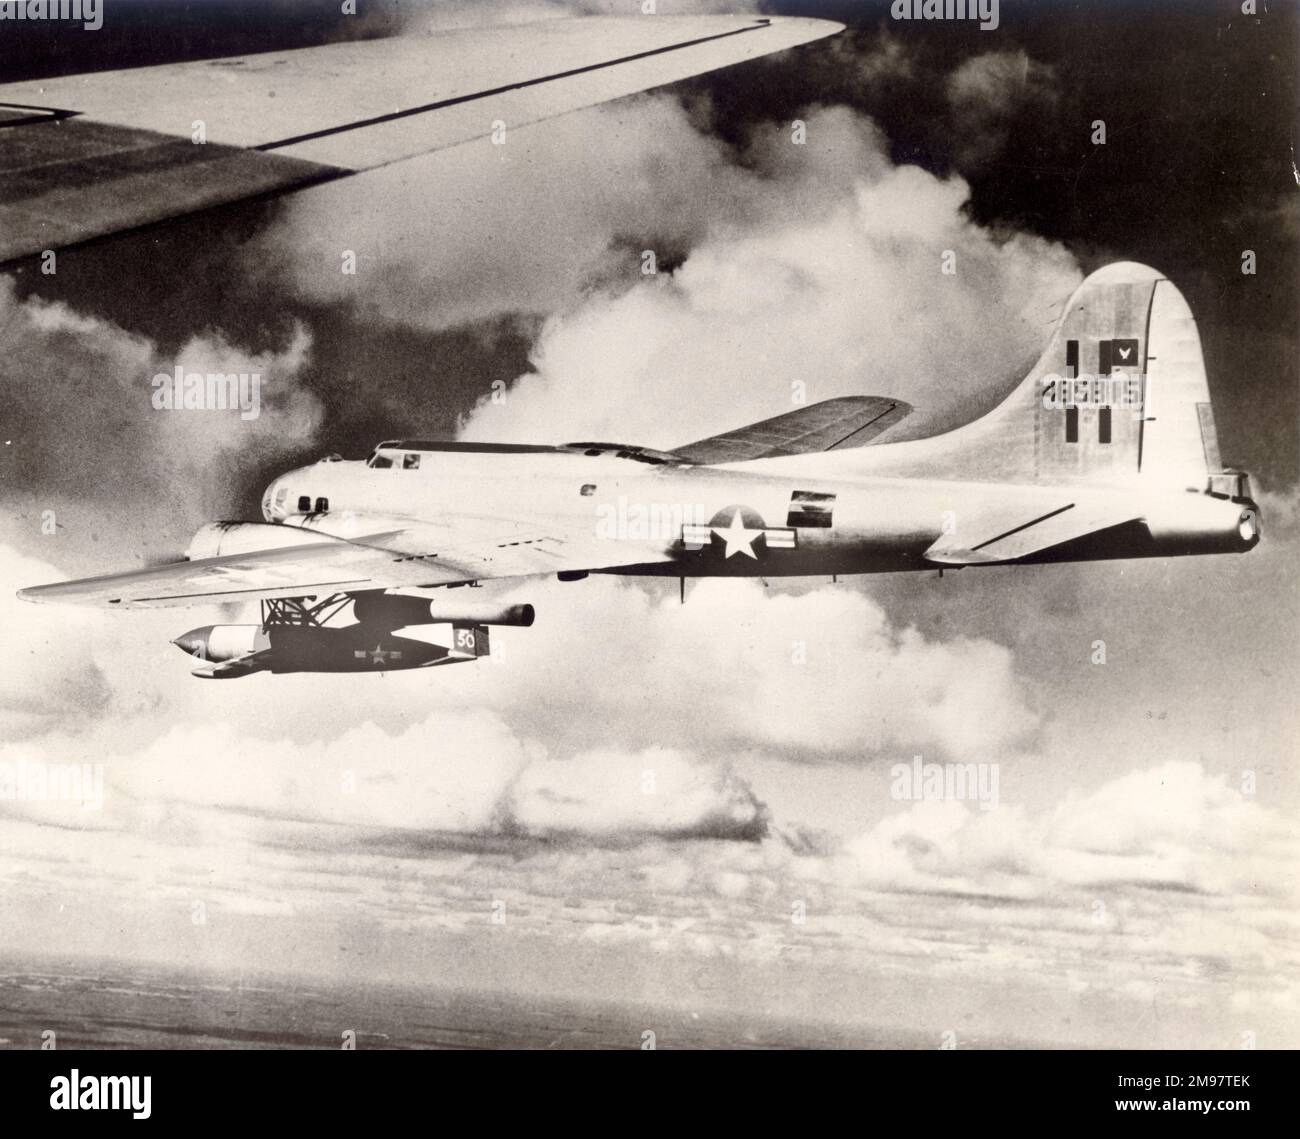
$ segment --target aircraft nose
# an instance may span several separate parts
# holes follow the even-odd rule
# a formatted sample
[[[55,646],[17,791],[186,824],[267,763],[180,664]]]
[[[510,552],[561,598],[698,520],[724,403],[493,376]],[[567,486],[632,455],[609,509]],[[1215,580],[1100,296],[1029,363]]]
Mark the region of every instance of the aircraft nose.
[[[267,522],[276,522],[276,512],[274,504],[274,496],[282,480],[276,479],[265,489],[262,501],[262,510],[264,518]]]

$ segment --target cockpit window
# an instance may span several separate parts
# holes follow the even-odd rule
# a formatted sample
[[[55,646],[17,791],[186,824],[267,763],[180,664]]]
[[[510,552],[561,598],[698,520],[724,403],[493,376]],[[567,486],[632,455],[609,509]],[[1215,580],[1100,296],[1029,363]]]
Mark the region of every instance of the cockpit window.
[[[403,469],[408,470],[419,469],[421,456],[417,453],[406,453],[403,458]]]
[[[297,508],[299,513],[309,513],[311,510],[311,500],[309,496],[303,495],[298,497]]]
[[[376,469],[382,469],[391,468],[393,465],[391,458],[375,453],[368,462],[368,467]]]

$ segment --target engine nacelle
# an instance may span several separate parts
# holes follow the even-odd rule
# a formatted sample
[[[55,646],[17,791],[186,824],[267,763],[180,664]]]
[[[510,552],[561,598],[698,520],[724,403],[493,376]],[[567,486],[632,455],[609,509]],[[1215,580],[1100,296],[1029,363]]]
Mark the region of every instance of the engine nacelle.
[[[194,560],[247,553],[253,551],[319,543],[329,539],[320,534],[285,525],[253,522],[216,522],[206,524],[197,531],[184,554],[190,560]]]
[[[535,609],[531,604],[502,605],[498,603],[481,603],[455,598],[432,598],[403,594],[389,594],[368,591],[354,595],[354,614],[357,620],[365,624],[392,629],[401,627],[443,623],[527,627],[533,625]]]

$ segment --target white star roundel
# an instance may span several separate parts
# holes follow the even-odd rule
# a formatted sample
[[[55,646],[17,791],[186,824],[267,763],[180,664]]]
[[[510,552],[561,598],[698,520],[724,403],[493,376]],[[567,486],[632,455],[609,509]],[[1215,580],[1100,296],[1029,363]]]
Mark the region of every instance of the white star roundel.
[[[789,549],[795,547],[795,531],[789,528],[768,527],[757,512],[746,506],[730,505],[717,512],[707,525],[691,524],[683,527],[682,542],[688,550],[710,549],[725,561],[735,558],[758,560],[770,549]]]
[[[756,539],[763,537],[764,531],[761,527],[754,529],[746,527],[738,507],[733,513],[731,521],[725,528],[715,525],[710,527],[712,534],[723,539],[725,546],[725,557],[730,559],[733,555],[741,554],[757,560],[753,547]]]

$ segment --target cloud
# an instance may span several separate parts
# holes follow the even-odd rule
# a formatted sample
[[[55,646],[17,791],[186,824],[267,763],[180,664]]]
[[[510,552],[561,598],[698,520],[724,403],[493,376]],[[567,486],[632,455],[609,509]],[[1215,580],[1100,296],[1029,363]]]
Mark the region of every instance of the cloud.
[[[526,835],[585,835],[628,842],[654,835],[684,838],[758,839],[766,833],[766,811],[753,792],[727,765],[704,764],[684,753],[655,746],[635,754],[610,748],[588,751],[568,760],[547,760],[531,764],[519,773],[503,806],[508,828]]]
[[[1064,86],[1056,66],[1039,61],[1019,47],[979,52],[976,42],[938,40],[886,23],[852,27],[800,56],[798,70],[776,61],[756,61],[751,73],[770,72],[781,99],[765,100],[766,83],[733,77],[737,87],[744,82],[747,99],[724,98],[729,120],[725,126],[734,131],[736,116],[781,116],[790,102],[842,105],[875,120],[889,137],[895,156],[920,155],[937,172],[955,171],[982,183],[985,175],[996,179],[1004,167],[1019,173],[1027,158],[1018,151],[1030,139],[1040,152],[1069,134],[1061,128],[1062,107],[1078,93]],[[720,80],[725,92],[730,76]]]
[[[755,581],[704,580],[691,585],[687,603],[679,606],[675,590],[591,579],[578,585],[517,592],[538,604],[539,619],[529,634],[512,640],[498,667],[489,668],[496,700],[543,721],[552,737],[603,735],[652,740],[678,747],[699,746],[760,748],[811,759],[832,756],[855,763],[922,750],[955,757],[996,756],[1020,749],[1033,736],[1037,721],[1007,649],[986,640],[933,641],[913,629],[894,627],[880,606],[860,591],[827,585],[798,594],[772,591]]]
[[[127,831],[166,843],[173,835],[178,811],[188,820],[189,841],[228,841],[237,833],[247,842],[274,844],[292,833],[298,846],[338,852],[378,836],[406,832],[436,846],[440,835],[635,843],[654,837],[756,840],[766,834],[766,811],[747,784],[726,765],[658,746],[636,751],[607,746],[566,756],[551,755],[541,743],[521,738],[488,709],[435,714],[393,735],[364,722],[329,740],[306,743],[261,735],[229,719],[217,725],[175,726],[139,750],[92,749],[71,744],[68,734],[54,733],[40,753],[27,746],[0,748],[0,761],[17,770],[22,763],[95,762],[105,766],[104,811],[87,809],[77,802],[0,798],[0,813],[70,827]]]
[[[529,630],[496,630],[492,656],[472,666],[390,673],[385,678],[344,675],[260,675],[239,682],[239,717],[232,717],[222,689],[188,676],[192,663],[166,643],[201,619],[179,609],[103,614],[6,601],[12,640],[42,654],[43,671],[13,674],[4,708],[16,717],[11,730],[29,736],[43,725],[51,736],[33,743],[47,759],[70,753],[121,754],[124,745],[150,749],[170,724],[185,724],[224,741],[220,748],[167,744],[165,754],[202,754],[220,772],[222,750],[259,752],[292,742],[305,764],[312,748],[366,751],[372,745],[356,740],[357,693],[391,761],[424,770],[427,746],[440,756],[478,753],[466,738],[442,748],[429,739],[436,723],[477,711],[509,726],[519,740],[544,740],[561,755],[633,755],[659,747],[665,756],[723,757],[738,750],[790,756],[801,762],[867,765],[914,754],[984,760],[1019,753],[1038,732],[1038,715],[1007,648],[982,638],[936,640],[890,622],[882,608],[856,589],[827,587],[799,592],[770,592],[755,581],[703,581],[692,585],[687,605],[678,605],[675,590],[597,577],[577,585],[533,583],[502,596],[536,604],[539,622]],[[61,691],[86,683],[102,694],[70,718],[43,694],[56,667]],[[54,580],[58,573],[11,554],[14,585]],[[416,799],[400,797],[393,825],[408,825]],[[411,707],[427,709],[420,733],[411,728]],[[444,827],[444,814],[434,809],[427,826]],[[223,620],[248,622],[252,615],[231,611]],[[196,786],[211,791],[195,764]],[[33,720],[25,707],[47,710]]]
[[[1300,846],[1281,817],[1194,762],[1179,760],[1125,774],[1084,795],[1071,791],[1049,811],[1034,819],[1018,807],[1001,807],[989,813],[953,800],[923,802],[888,818],[846,847],[853,876],[878,888],[1049,899],[1063,889],[1086,888],[1103,891],[1145,887],[1249,898],[1256,894],[1281,900],[1294,892],[1294,879],[1278,867],[1296,865]]]
[[[966,407],[1002,393],[1041,349],[1049,303],[1069,293],[1080,277],[1071,257],[1058,246],[1020,235],[1003,240],[969,223],[963,215],[969,189],[960,179],[941,180],[915,167],[894,167],[883,154],[874,126],[842,108],[810,112],[806,151],[772,134],[748,151],[770,193],[790,203],[785,210],[752,213],[712,227],[673,271],[594,290],[585,303],[547,319],[532,354],[533,370],[518,379],[504,400],[484,399],[464,425],[463,438],[496,440],[606,438],[666,447],[792,409],[795,395],[812,402],[845,394],[894,395],[917,405],[917,423],[931,422],[958,397]],[[945,250],[955,252],[956,275],[940,271]]]
[[[112,689],[101,670],[92,663],[89,646],[105,633],[103,614],[84,610],[60,610],[45,621],[32,621],[31,606],[19,601],[13,592],[16,585],[58,580],[61,573],[47,562],[18,553],[9,547],[0,544],[0,622],[6,630],[5,667],[0,669],[0,738],[11,741],[67,729],[73,723],[105,714]]]
[[[1022,50],[1004,50],[968,57],[947,78],[945,91],[952,118],[952,135],[956,148],[956,160],[960,169],[972,173],[982,170],[997,159],[1004,149],[1019,117],[1030,114],[1045,120],[1053,115],[1061,100],[1055,68],[1035,61]]]
[[[63,303],[16,299],[12,277],[0,279],[0,389],[6,404],[11,443],[4,450],[7,500],[18,500],[28,535],[38,535],[44,510],[52,510],[66,542],[74,525],[81,540],[92,527],[137,537],[141,545],[183,542],[198,525],[229,510],[225,483],[238,467],[290,453],[312,437],[322,412],[317,400],[297,382],[310,346],[310,335],[300,326],[287,346],[251,351],[230,343],[219,331],[203,330],[188,338],[174,358],[164,358],[152,342],[101,319],[77,313]],[[237,410],[155,410],[153,378],[178,366],[187,371],[258,374],[261,378],[260,415],[247,419]]]
[[[284,277],[293,289],[316,302],[345,303],[384,320],[440,330],[496,319],[542,316],[575,302],[594,279],[638,272],[640,249],[657,245],[680,249],[701,236],[723,201],[735,204],[745,196],[746,177],[728,162],[724,145],[695,131],[675,100],[644,98],[578,112],[555,121],[510,131],[503,146],[484,141],[361,175],[354,184],[312,189],[288,200],[281,224],[271,229],[248,256],[248,272]],[[383,211],[354,209],[358,185],[371,200],[384,202]],[[342,249],[356,252],[355,276],[340,272]]]
[[[1066,792],[1040,812],[1005,806],[984,813],[953,802],[897,805],[865,833],[825,847],[786,842],[787,821],[771,821],[748,787],[723,765],[656,750],[557,757],[519,742],[489,715],[438,718],[396,739],[363,724],[335,747],[303,749],[180,728],[143,754],[125,755],[109,763],[108,822],[58,820],[61,856],[54,860],[32,812],[7,810],[13,907],[50,895],[80,908],[82,937],[103,907],[116,928],[139,923],[145,884],[154,910],[187,914],[197,898],[209,909],[204,956],[218,959],[237,945],[240,914],[273,918],[258,941],[262,967],[290,967],[285,952],[329,961],[300,931],[327,928],[329,945],[355,928],[387,946],[383,966],[401,979],[425,980],[428,962],[399,950],[408,934],[424,946],[440,933],[503,960],[481,940],[495,906],[505,906],[510,956],[545,951],[565,961],[543,982],[548,990],[625,993],[622,954],[652,955],[659,999],[691,1005],[726,978],[729,1007],[744,1007],[733,986],[771,986],[776,968],[802,997],[831,978],[844,996],[829,1019],[951,1025],[954,984],[979,1011],[967,1031],[1098,1043],[1227,1040],[1245,1022],[1273,1041],[1284,1039],[1300,993],[1288,979],[1287,921],[1297,864],[1296,836],[1282,814],[1244,798],[1196,763],[1176,761],[1140,770],[1084,795]],[[492,983],[533,987],[544,981],[512,965]],[[1016,1006],[1007,1012],[978,1007],[980,992]],[[702,962],[727,961],[726,974],[698,974]],[[901,1004],[877,1002],[885,978]],[[1115,1016],[1124,1001],[1155,1012]],[[415,744],[423,765],[393,750]],[[652,795],[645,794],[647,770],[659,777]]]

